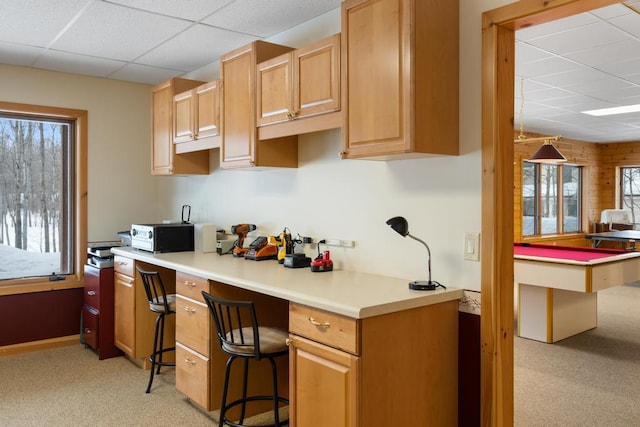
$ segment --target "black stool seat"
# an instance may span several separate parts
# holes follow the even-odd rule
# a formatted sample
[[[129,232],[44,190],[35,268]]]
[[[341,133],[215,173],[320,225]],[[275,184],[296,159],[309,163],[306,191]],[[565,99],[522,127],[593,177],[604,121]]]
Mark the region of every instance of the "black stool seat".
[[[287,331],[280,328],[273,327],[259,326],[253,302],[249,301],[234,301],[217,298],[203,291],[202,294],[211,312],[216,328],[219,343],[221,348],[229,357],[226,364],[221,405],[219,426],[243,427],[247,402],[266,400],[273,402],[273,413],[274,423],[264,427],[274,427],[287,425],[289,420],[279,420],[279,403],[288,404],[288,399],[278,396],[276,357],[288,354],[288,347],[286,343],[288,336]],[[248,364],[251,359],[258,360],[269,359],[272,370],[272,395],[265,395],[247,396]],[[227,402],[227,396],[231,367],[236,359],[244,360],[242,384],[242,397],[231,402]],[[241,406],[240,415],[238,422],[228,420],[227,413],[230,409],[237,406]]]
[[[149,382],[145,393],[150,393],[151,388],[155,374],[160,374],[160,370],[162,366],[175,366],[175,362],[163,361],[163,357],[164,353],[175,351],[175,346],[164,348],[164,335],[165,317],[176,313],[176,298],[175,294],[166,295],[166,290],[160,276],[157,271],[146,271],[136,265],[136,268],[141,277],[145,290],[149,304],[150,311],[158,314],[155,325],[153,349],[149,359],[151,365]]]

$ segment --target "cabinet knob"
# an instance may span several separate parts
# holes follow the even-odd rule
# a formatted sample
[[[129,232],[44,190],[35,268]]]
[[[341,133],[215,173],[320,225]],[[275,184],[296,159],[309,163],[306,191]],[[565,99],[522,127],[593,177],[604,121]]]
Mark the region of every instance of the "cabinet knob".
[[[341,159],[345,159],[347,154],[345,151],[341,151],[340,150],[339,155]]]
[[[292,341],[290,338],[287,338],[285,341],[286,346],[289,347],[291,345]]]
[[[88,290],[90,291],[87,291],[87,294],[90,296],[95,296],[96,294],[96,292],[92,290]]]
[[[87,328],[85,330],[84,328],[84,333],[86,334],[90,334],[92,333],[91,329]]]
[[[319,322],[315,319],[313,317],[309,317],[308,319],[311,324],[317,327],[325,328],[326,329],[330,328],[330,323],[328,322]]]
[[[184,362],[191,365],[195,365],[196,363],[196,361],[192,360],[187,357],[185,357],[184,360]]]
[[[196,309],[186,306],[184,309],[185,312],[190,313],[195,313],[196,311]]]
[[[193,288],[196,286],[196,283],[192,282],[193,281],[186,280],[184,283],[184,285],[188,287]]]

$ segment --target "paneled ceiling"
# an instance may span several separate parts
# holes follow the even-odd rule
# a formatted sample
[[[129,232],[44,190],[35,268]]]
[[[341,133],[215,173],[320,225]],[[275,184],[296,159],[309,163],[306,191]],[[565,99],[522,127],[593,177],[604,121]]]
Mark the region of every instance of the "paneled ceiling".
[[[215,62],[219,56],[254,40],[267,38],[339,7],[342,0],[0,0],[0,62],[9,64],[144,83],[153,84],[181,75]]]
[[[594,142],[640,141],[640,113],[632,113],[595,117],[582,113],[584,111],[626,105],[640,104],[640,12],[640,1],[627,1],[622,3],[517,31],[516,38],[515,96],[514,115],[517,130],[523,124],[524,131]]]
[[[151,84],[190,72],[214,62],[220,55],[254,40],[267,38],[339,7],[342,0],[0,0],[0,63]],[[640,13],[640,0],[629,0],[624,3],[518,31],[516,35],[516,78],[514,114],[517,128],[522,121],[525,131],[595,142],[640,140],[640,112],[604,117],[586,116],[582,111],[621,105],[640,104]]]

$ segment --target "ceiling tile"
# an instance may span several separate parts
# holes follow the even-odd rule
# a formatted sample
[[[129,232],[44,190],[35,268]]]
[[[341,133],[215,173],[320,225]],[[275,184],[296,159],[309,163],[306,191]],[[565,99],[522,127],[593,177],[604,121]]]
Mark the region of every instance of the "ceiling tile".
[[[108,0],[112,3],[165,15],[177,17],[194,21],[199,21],[207,16],[235,0],[184,0],[180,1],[172,0]]]
[[[0,42],[0,58],[2,58],[2,63],[14,65],[29,66],[46,50],[42,48],[18,45],[11,43]]]
[[[629,14],[615,18],[609,20],[610,23],[632,35],[636,37],[640,37],[640,14],[633,13],[629,13]]]
[[[221,55],[241,46],[254,41],[256,37],[236,33],[204,25],[196,25],[136,60],[136,63],[158,66],[185,71],[190,71],[216,61]]]
[[[566,55],[567,58],[580,63],[603,69],[599,66],[612,63],[640,57],[640,40],[636,39],[625,39],[618,42],[594,47],[589,49],[571,53]]]
[[[114,79],[154,85],[162,82],[174,77],[178,74],[178,70],[173,70],[130,63],[108,75],[109,78]]]
[[[187,28],[192,24],[187,21],[165,17],[152,13],[139,11],[103,2],[96,2],[51,46],[58,50],[119,60],[130,61],[145,53],[155,47],[161,42],[169,39]]]
[[[28,0],[2,1],[0,4],[1,11],[0,18],[0,40],[38,47],[47,47],[74,16],[94,0],[58,0],[54,1]]]
[[[592,14],[602,19],[606,20],[617,17],[634,13],[630,9],[626,7],[621,4],[615,4],[613,5],[597,9],[590,12]]]
[[[595,47],[628,40],[630,36],[624,32],[604,22],[597,22],[591,24],[542,37],[539,37],[534,40],[529,40],[530,44],[559,55],[564,55],[585,50],[589,50]]]
[[[269,0],[267,8],[264,0],[242,0],[231,3],[216,13],[203,20],[204,23],[260,37],[268,37],[304,22],[333,9],[340,7],[341,0]]]
[[[100,58],[91,57],[65,52],[49,50],[40,56],[33,65],[34,67],[76,74],[82,74],[92,76],[105,77],[124,65],[124,62]]]

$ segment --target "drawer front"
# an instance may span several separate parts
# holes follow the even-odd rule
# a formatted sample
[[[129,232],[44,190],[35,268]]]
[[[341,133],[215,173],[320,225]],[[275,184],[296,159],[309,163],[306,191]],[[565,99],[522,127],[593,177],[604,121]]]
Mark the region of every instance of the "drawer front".
[[[210,375],[210,363],[209,359],[202,357],[179,343],[176,343],[176,388],[191,399],[193,401],[207,410],[211,410],[209,381]]]
[[[99,273],[94,267],[85,266],[84,283],[84,304],[88,305],[97,309],[99,309],[100,295],[99,293],[100,289],[100,280]]]
[[[99,348],[98,347],[98,337],[99,313],[94,309],[85,305],[82,311],[82,338],[86,344],[95,349]]]
[[[183,297],[177,294],[176,303],[176,340],[206,357],[210,357],[210,334],[211,316],[209,312],[209,308],[205,305]]]
[[[333,347],[344,350],[353,354],[360,354],[359,335],[359,324],[358,320],[325,311],[312,308],[307,306],[291,303],[289,307],[289,328],[290,332]]]
[[[200,277],[177,271],[176,274],[176,293],[182,295],[200,302],[205,303],[201,293],[203,291],[209,292],[210,289],[208,280]]]
[[[114,267],[115,271],[120,273],[131,277],[135,277],[134,270],[134,261],[133,259],[117,255],[114,255]]]

